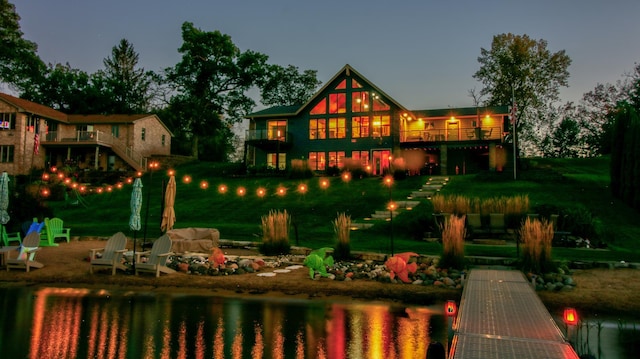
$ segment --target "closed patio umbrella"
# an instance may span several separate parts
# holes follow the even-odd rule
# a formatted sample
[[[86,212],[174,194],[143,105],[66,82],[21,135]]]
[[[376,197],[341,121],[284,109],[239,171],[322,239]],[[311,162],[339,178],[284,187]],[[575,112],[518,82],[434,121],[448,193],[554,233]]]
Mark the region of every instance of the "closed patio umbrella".
[[[131,214],[129,224],[130,229],[134,231],[133,240],[134,238],[133,255],[133,266],[135,272],[136,242],[136,232],[141,229],[141,224],[140,213],[142,205],[142,188],[143,186],[140,178],[136,178],[133,185],[133,191],[132,191],[130,204],[131,208]]]
[[[0,223],[4,224],[8,223],[10,217],[7,211],[8,210],[9,200],[8,186],[9,178],[7,172],[3,172],[0,178]]]
[[[168,183],[166,187],[164,208],[162,218],[161,226],[161,230],[165,232],[172,229],[175,223],[176,219],[174,207],[175,201],[176,191],[176,187],[175,176],[171,175]]]

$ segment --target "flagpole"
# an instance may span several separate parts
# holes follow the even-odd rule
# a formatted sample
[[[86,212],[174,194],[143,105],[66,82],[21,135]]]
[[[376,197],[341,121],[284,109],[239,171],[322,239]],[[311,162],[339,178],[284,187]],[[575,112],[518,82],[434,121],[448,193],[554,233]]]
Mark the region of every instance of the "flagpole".
[[[512,87],[512,119],[511,119],[513,127],[513,172],[514,180],[518,179],[517,178],[517,152],[516,147],[517,141],[517,124],[516,115],[517,109],[516,111],[515,93],[513,85]]]

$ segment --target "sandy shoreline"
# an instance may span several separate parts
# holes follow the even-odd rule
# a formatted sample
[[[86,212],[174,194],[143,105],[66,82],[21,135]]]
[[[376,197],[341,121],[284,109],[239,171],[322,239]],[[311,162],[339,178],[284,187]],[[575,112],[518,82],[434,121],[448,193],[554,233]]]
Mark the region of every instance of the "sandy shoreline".
[[[416,305],[429,305],[452,299],[459,301],[462,291],[421,285],[384,283],[372,280],[335,281],[325,278],[311,280],[305,267],[270,277],[261,277],[254,273],[214,276],[178,273],[155,278],[152,274],[131,275],[120,271],[113,277],[108,270],[90,275],[87,259],[90,249],[103,247],[105,242],[100,240],[82,240],[62,243],[57,247],[43,247],[37,258],[46,267],[29,272],[14,270],[0,270],[0,286],[10,286],[41,285],[61,287],[78,287],[117,290],[130,290],[201,295],[267,297],[324,300],[337,300],[388,301]],[[552,313],[561,311],[564,307],[571,306],[590,314],[623,316],[640,319],[640,269],[590,269],[574,271],[573,277],[577,285],[574,290],[566,292],[538,292],[539,297]],[[247,249],[223,249],[227,255],[249,256],[259,254]],[[263,268],[260,272],[273,271],[273,268]]]

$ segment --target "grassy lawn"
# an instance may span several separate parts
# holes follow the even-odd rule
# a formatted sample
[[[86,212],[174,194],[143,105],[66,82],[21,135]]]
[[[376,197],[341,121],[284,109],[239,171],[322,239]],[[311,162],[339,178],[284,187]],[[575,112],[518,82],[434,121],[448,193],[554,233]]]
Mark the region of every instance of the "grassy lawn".
[[[380,178],[375,177],[345,181],[338,177],[329,178],[331,184],[326,188],[320,188],[320,178],[293,180],[282,177],[254,177],[232,178],[222,175],[219,165],[208,163],[194,163],[177,167],[176,228],[195,227],[213,227],[219,229],[223,239],[259,241],[261,233],[261,217],[271,210],[287,210],[292,216],[293,227],[290,238],[291,244],[315,248],[334,245],[332,222],[340,211],[349,214],[354,221],[361,221],[376,210],[383,210],[389,200],[390,192]],[[443,190],[442,194],[463,194],[470,197],[491,197],[528,194],[533,209],[541,205],[563,207],[583,206],[593,214],[601,237],[608,245],[608,250],[596,250],[553,248],[554,259],[593,261],[598,260],[640,261],[640,250],[636,244],[640,234],[640,214],[610,196],[608,188],[609,177],[608,158],[564,160],[529,159],[529,170],[522,170],[522,176],[535,169],[552,170],[563,175],[546,181],[543,171],[542,178],[514,180],[512,174],[494,174],[452,176],[449,184]],[[393,252],[411,251],[437,255],[442,251],[440,244],[421,240],[427,222],[431,219],[432,208],[429,200],[421,200],[421,204],[410,211],[404,211],[391,222],[379,222],[371,229],[351,231],[351,250],[390,253],[393,238]],[[131,185],[108,193],[85,196],[87,208],[80,206],[65,208],[63,202],[49,202],[56,216],[64,219],[66,227],[72,227],[72,236],[107,236],[119,230],[132,237],[133,233],[129,228]],[[146,209],[149,205],[147,239],[160,236],[162,182],[168,180],[164,171],[157,171],[152,178],[144,177],[142,217],[143,229],[136,234],[138,238],[143,238]],[[402,200],[427,181],[426,177],[416,176],[394,181],[391,194],[395,201]],[[485,246],[468,244],[464,251],[468,255],[516,257],[516,246]],[[308,189],[304,194],[297,191],[300,184],[306,185]],[[192,178],[192,183],[185,183],[181,180],[186,174]],[[259,188],[265,189],[267,194],[261,197],[256,194]],[[227,187],[227,193],[218,192],[219,184]],[[238,188],[245,188],[245,196],[237,195]],[[208,189],[200,188],[201,181],[207,181]],[[279,188],[287,190],[285,195],[276,194]]]

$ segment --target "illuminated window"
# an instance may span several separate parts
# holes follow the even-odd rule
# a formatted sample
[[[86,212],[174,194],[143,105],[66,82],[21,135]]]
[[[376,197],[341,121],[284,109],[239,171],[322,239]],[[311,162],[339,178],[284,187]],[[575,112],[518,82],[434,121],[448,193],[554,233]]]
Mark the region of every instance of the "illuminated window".
[[[268,153],[267,156],[267,167],[272,168],[276,168],[276,159],[278,159],[277,164],[278,169],[282,170],[286,169],[286,153]]]
[[[309,124],[309,139],[313,140],[316,139],[326,139],[326,119],[310,119]]]
[[[369,116],[357,116],[352,118],[352,138],[369,137]]]
[[[346,80],[343,79],[335,88],[336,89],[346,89]]]
[[[267,125],[268,133],[268,140],[283,140],[286,138],[286,134],[287,120],[277,120],[275,121],[268,121]]]
[[[5,113],[0,113],[0,130],[4,130],[15,129],[16,113],[14,112],[7,112]]]
[[[14,146],[12,145],[3,145],[5,146],[0,146],[0,163],[13,163],[14,161]]]
[[[311,115],[326,114],[326,99],[327,98],[323,99],[315,106],[313,108],[310,112]]]
[[[325,170],[326,162],[325,153],[323,152],[309,152],[309,167],[313,170],[320,171]]]
[[[345,138],[346,136],[346,122],[345,118],[330,118],[329,121],[329,127],[328,125],[329,133],[329,138]]]
[[[336,151],[334,152],[328,152],[329,163],[329,167],[334,167],[343,168],[344,164],[345,151]]]
[[[358,82],[354,79],[352,79],[352,88],[362,88],[363,86]]]
[[[372,94],[373,102],[373,110],[376,111],[385,111],[390,110],[390,106],[384,102],[380,96],[376,94]]]
[[[329,94],[329,113],[331,114],[342,113],[346,113],[346,94],[344,93],[332,93],[334,94]]]
[[[352,159],[359,162],[363,167],[365,167],[369,165],[369,152],[367,151],[352,151]]]
[[[356,91],[352,93],[352,112],[362,112],[369,111],[369,96],[368,92],[364,92]]]
[[[373,132],[373,137],[377,137],[388,136],[390,135],[390,115],[383,115],[381,116],[373,116],[373,122],[372,126]]]

